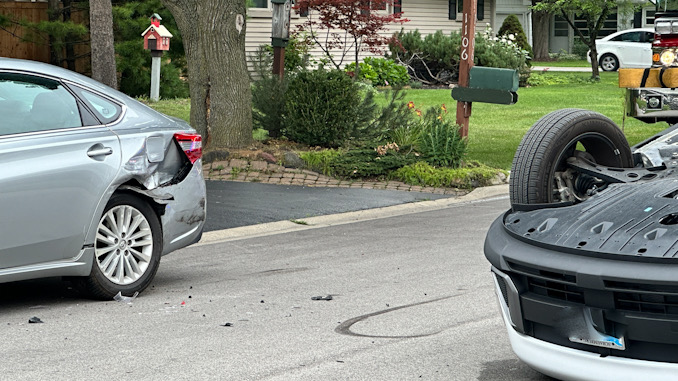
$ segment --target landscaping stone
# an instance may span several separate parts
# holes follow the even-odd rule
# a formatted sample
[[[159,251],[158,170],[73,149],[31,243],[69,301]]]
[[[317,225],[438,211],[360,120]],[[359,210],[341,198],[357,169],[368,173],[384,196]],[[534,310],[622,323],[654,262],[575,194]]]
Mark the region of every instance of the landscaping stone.
[[[277,163],[277,159],[271,154],[267,152],[262,152],[257,156],[263,160],[269,163],[273,163],[273,164]]]
[[[304,168],[305,166],[305,162],[294,152],[289,151],[284,153],[284,155],[283,162],[285,167],[292,168]]]
[[[202,157],[204,163],[212,163],[218,161],[223,161],[227,160],[229,156],[229,152],[225,150],[215,150],[213,151],[205,152]]]

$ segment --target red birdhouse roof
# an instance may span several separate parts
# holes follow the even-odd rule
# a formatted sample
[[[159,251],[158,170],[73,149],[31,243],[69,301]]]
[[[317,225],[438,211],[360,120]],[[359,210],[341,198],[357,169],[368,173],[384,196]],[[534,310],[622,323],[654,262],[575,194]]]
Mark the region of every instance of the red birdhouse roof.
[[[151,25],[140,35],[145,37],[148,33],[155,32],[157,32],[160,37],[173,37],[173,35],[162,25],[161,25],[157,27],[153,25]]]

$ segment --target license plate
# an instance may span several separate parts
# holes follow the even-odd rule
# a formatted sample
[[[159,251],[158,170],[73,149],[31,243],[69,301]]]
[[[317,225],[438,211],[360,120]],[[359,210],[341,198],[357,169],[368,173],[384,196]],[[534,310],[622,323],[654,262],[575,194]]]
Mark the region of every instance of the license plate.
[[[583,316],[584,324],[570,334],[569,339],[572,342],[618,350],[626,350],[624,337],[616,337],[601,333],[595,328],[591,314],[591,310],[585,307],[583,310]]]

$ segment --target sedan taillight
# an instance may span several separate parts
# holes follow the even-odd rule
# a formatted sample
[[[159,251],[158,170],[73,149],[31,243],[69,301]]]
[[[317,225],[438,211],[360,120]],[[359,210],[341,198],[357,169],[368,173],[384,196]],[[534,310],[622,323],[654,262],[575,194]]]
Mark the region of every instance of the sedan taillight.
[[[174,136],[175,139],[188,158],[192,164],[196,161],[202,157],[202,139],[200,134],[175,133]]]

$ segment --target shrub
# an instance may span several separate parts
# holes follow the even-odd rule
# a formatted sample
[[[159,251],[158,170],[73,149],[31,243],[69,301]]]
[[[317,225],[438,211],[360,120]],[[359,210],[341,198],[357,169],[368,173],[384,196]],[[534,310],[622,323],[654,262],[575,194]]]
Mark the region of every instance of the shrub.
[[[498,32],[497,31],[497,36],[502,37],[506,37],[511,40],[515,42],[521,49],[527,51],[530,58],[533,57],[532,49],[528,42],[522,26],[519,20],[516,15],[510,13],[504,20]]]
[[[299,156],[306,164],[309,169],[320,172],[326,175],[332,175],[332,164],[335,159],[341,155],[341,151],[330,149],[326,150],[318,151],[313,151],[301,152]]]
[[[406,165],[415,163],[417,159],[414,155],[408,155],[402,154],[393,150],[388,150],[385,154],[381,155],[374,149],[357,149],[350,150],[332,159],[330,166],[333,175],[345,178],[369,178],[386,177],[392,172]]]
[[[459,32],[453,32],[446,36],[441,30],[422,39],[418,31],[404,33],[402,31],[396,35],[401,44],[390,44],[391,57],[408,68],[408,72],[413,79],[428,84],[447,84],[456,82],[458,78],[459,56],[461,38]],[[475,54],[474,63],[481,66],[516,69],[521,73],[521,83],[525,84],[530,72],[528,60],[529,54],[508,38],[491,37],[490,29],[483,33],[477,33],[475,41]]]
[[[370,92],[366,93],[363,99],[359,88],[344,71],[336,70],[325,71],[321,68],[315,71],[301,72],[291,80],[287,90],[283,120],[285,136],[294,141],[312,146],[337,147],[363,133],[369,122],[373,119],[376,108],[373,97]]]
[[[286,79],[281,80],[278,76],[267,75],[260,78],[252,83],[252,108],[253,128],[258,128],[267,130],[270,136],[275,138],[280,137],[283,127],[282,125],[286,99],[286,94],[288,83]]]
[[[399,180],[411,185],[438,187],[446,187],[469,188],[490,185],[492,180],[500,172],[507,174],[506,171],[494,169],[478,163],[471,163],[467,166],[455,169],[445,168],[436,168],[425,162],[421,161],[414,164],[405,166],[393,172],[392,178]]]
[[[572,50],[572,54],[573,54],[579,57],[579,59],[586,59],[589,49],[588,45],[587,45],[579,39],[575,39],[574,42]]]
[[[434,166],[455,167],[459,167],[466,152],[466,141],[459,134],[457,125],[446,120],[447,111],[444,105],[440,110],[433,108],[428,109],[422,118],[422,125],[417,144],[418,151],[426,162]]]
[[[405,67],[396,63],[392,60],[383,58],[366,57],[360,64],[360,70],[359,74],[360,78],[369,80],[373,86],[385,86],[383,85],[399,86],[406,85],[409,81],[409,76]],[[355,63],[351,63],[344,68],[350,74],[355,72]]]

